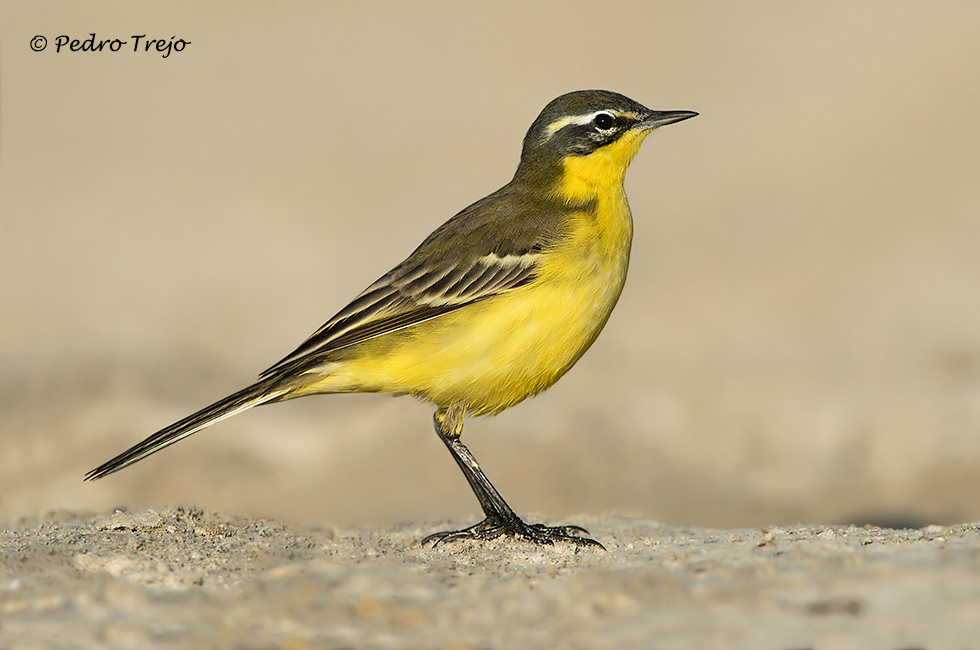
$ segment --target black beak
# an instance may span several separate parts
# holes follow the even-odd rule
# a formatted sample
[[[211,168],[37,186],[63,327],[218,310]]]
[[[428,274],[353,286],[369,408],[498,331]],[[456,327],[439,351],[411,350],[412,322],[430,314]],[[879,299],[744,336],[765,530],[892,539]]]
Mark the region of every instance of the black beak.
[[[652,111],[638,126],[643,129],[650,130],[692,118],[698,116],[698,113],[690,111]]]

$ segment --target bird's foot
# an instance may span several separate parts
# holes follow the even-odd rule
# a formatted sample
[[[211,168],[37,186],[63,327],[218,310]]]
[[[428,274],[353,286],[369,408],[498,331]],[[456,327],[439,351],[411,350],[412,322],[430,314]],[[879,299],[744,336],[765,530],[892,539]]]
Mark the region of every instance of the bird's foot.
[[[491,516],[472,526],[460,530],[438,532],[423,538],[422,544],[432,543],[433,547],[443,543],[452,542],[465,539],[488,540],[504,535],[514,537],[540,545],[551,545],[557,542],[568,542],[581,546],[593,546],[605,550],[603,544],[582,535],[589,532],[580,526],[546,526],[542,524],[528,524],[515,515],[511,517]]]

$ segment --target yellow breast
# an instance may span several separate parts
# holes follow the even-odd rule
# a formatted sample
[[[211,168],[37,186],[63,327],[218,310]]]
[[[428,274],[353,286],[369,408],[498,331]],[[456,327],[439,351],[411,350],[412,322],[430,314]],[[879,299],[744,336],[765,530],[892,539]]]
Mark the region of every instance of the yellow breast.
[[[333,392],[377,392],[391,394],[411,394],[442,407],[462,402],[471,415],[495,414],[549,387],[565,374],[593,343],[610,316],[625,284],[632,236],[632,221],[622,182],[625,171],[624,156],[632,157],[628,151],[609,151],[611,157],[593,155],[582,159],[567,159],[563,183],[556,193],[570,203],[589,206],[571,214],[565,237],[542,253],[538,273],[531,283],[420,324],[367,341],[311,378],[312,382],[298,393]],[[634,153],[640,142],[627,143]]]

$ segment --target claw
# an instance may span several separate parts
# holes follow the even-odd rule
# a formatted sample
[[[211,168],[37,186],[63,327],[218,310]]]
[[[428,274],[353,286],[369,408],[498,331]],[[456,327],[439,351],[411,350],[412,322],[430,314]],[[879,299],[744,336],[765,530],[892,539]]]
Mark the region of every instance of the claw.
[[[548,527],[542,524],[528,524],[519,518],[507,519],[496,517],[489,517],[474,525],[460,530],[438,532],[423,538],[422,545],[432,543],[433,547],[446,543],[467,539],[488,540],[504,535],[514,537],[540,545],[551,545],[557,542],[568,542],[581,546],[594,546],[606,550],[602,544],[588,537],[582,536],[588,534],[587,530],[576,525]]]

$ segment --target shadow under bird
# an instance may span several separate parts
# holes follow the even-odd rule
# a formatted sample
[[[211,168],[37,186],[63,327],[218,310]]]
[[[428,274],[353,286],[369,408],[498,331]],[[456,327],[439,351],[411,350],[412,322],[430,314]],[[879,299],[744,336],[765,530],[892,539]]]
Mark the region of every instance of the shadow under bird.
[[[410,394],[435,405],[434,427],[468,481],[486,516],[482,522],[461,530],[434,533],[422,541],[436,544],[463,539],[489,539],[504,534],[545,545],[559,541],[602,547],[577,526],[549,526],[525,523],[497,492],[461,439],[464,416],[494,415],[550,387],[571,368],[596,339],[617,302],[625,282],[632,238],[632,220],[623,185],[625,173],[645,137],[654,129],[697,116],[693,111],[653,111],[616,92],[590,90],[567,93],[551,101],[534,121],[524,139],[520,161],[514,178],[499,190],[469,206],[433,232],[410,256],[366,289],[283,360],[262,373],[257,382],[165,428],[86,474],[86,480],[103,478],[217,422],[255,406],[316,394],[367,392],[394,395]]]

